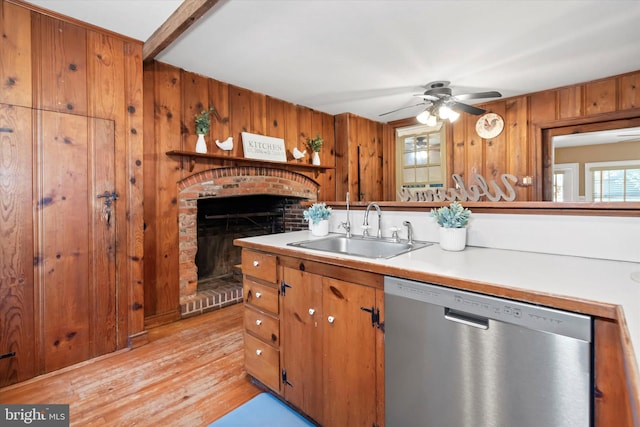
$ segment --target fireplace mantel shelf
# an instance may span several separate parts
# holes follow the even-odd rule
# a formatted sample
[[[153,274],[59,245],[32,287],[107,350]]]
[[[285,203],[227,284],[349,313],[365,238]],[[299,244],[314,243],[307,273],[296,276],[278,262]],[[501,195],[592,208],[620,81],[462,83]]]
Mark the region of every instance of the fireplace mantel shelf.
[[[193,171],[197,159],[215,159],[242,163],[268,165],[274,165],[298,168],[302,169],[323,171],[329,169],[335,169],[335,167],[322,165],[313,165],[304,163],[292,162],[279,162],[246,158],[242,157],[223,155],[208,153],[198,153],[189,151],[175,150],[166,152],[166,154],[172,156],[179,156],[188,158],[190,161],[190,171]]]

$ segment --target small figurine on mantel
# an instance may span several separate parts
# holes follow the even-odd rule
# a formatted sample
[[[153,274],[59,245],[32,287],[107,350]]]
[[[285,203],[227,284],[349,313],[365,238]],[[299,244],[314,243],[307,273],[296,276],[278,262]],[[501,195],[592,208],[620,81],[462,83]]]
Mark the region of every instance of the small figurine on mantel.
[[[221,142],[218,140],[214,141],[218,147],[223,150],[228,151],[232,150],[234,145],[233,142],[233,137],[229,136],[225,141]]]
[[[298,160],[304,157],[306,153],[306,150],[302,151],[302,152],[296,147],[294,147],[292,151],[292,156],[293,154],[294,159]]]

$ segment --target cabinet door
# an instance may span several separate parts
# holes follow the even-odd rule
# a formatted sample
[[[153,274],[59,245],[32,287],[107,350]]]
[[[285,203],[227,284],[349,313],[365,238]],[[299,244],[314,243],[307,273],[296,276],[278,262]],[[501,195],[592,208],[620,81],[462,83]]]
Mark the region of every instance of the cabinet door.
[[[324,365],[323,379],[324,387],[324,425],[328,427],[348,426],[353,427],[361,426],[370,427],[376,423],[376,328],[372,326],[372,314],[360,308],[372,309],[375,305],[375,289],[325,277],[323,281],[323,316],[324,333],[323,337]]]
[[[283,385],[283,392],[286,399],[318,422],[323,423],[322,410],[323,406],[322,399],[322,355],[322,277],[286,267],[284,269],[285,294],[282,298],[283,310],[281,323],[282,337],[283,367],[286,371],[287,383]]]

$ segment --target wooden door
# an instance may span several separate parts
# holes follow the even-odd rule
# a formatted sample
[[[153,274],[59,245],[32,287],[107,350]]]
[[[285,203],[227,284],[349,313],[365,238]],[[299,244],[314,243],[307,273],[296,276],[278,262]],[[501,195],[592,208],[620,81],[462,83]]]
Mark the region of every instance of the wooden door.
[[[322,360],[323,356],[322,345],[322,277],[298,270],[285,267],[284,272],[285,293],[282,297],[283,307],[281,323],[282,347],[283,358],[282,365],[286,373],[287,383],[283,384],[283,392],[285,399],[323,425],[322,382]]]
[[[32,187],[32,110],[28,108],[0,104],[0,352],[0,387],[25,380],[35,375],[35,349],[33,269],[33,242]]]
[[[39,306],[37,323],[42,371],[48,372],[116,350],[115,239],[115,200],[101,196],[114,192],[114,125],[111,121],[48,111],[38,111],[37,116],[35,191],[36,239],[34,257],[36,290]],[[110,210],[106,205],[107,200],[111,202]]]
[[[348,426],[353,427],[361,426],[370,427],[376,423],[376,328],[372,326],[372,314],[360,308],[373,308],[376,302],[374,289],[359,285],[325,277],[323,281],[323,316],[324,337],[323,341],[324,361],[323,367],[324,399],[324,425],[328,427]]]

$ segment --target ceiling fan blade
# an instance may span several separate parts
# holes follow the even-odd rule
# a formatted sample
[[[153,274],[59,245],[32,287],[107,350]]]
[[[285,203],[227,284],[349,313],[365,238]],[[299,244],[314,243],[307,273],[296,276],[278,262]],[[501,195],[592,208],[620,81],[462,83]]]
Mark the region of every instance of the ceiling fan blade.
[[[424,99],[431,101],[436,101],[441,98],[435,96],[423,94],[414,94],[413,96],[417,97],[421,97]]]
[[[382,116],[397,112],[403,110],[416,107],[422,105],[427,105],[427,103],[426,102],[422,102],[417,104],[400,108],[390,111],[381,114],[378,116]]]
[[[485,92],[471,93],[457,95],[453,96],[458,100],[481,99],[501,97],[502,96],[500,92],[494,91],[489,91]]]
[[[464,112],[475,115],[479,115],[483,114],[486,110],[473,106],[458,102],[454,102],[450,104],[449,105],[448,103],[449,107],[455,111],[462,112]]]

